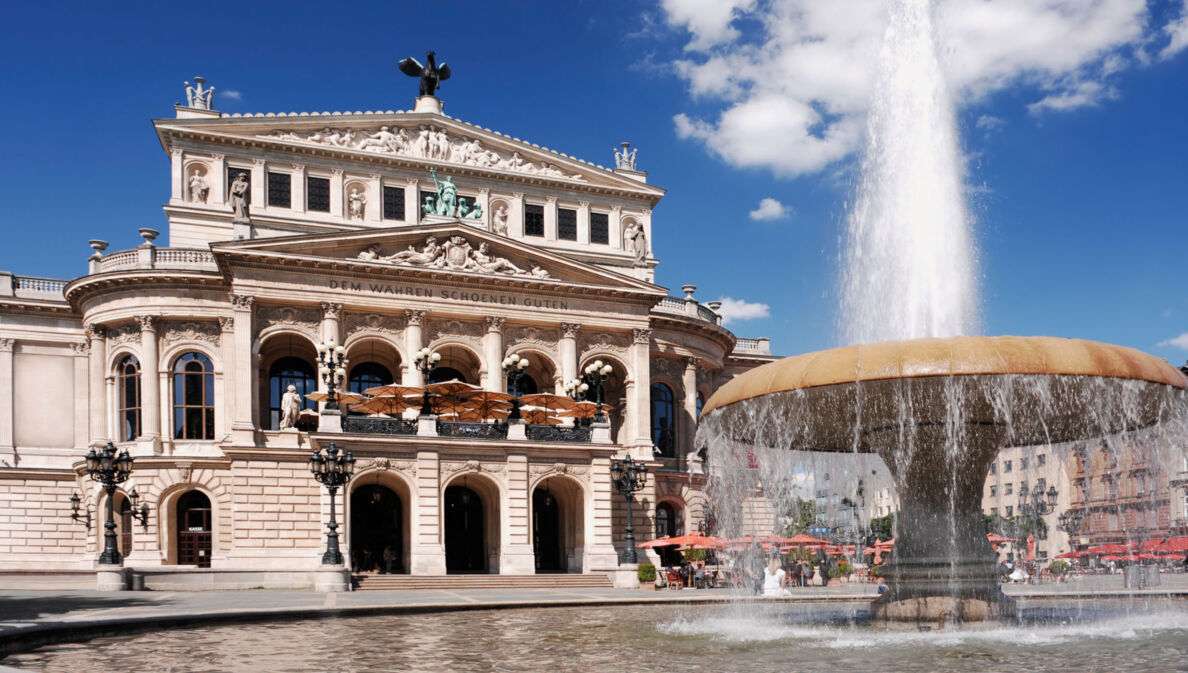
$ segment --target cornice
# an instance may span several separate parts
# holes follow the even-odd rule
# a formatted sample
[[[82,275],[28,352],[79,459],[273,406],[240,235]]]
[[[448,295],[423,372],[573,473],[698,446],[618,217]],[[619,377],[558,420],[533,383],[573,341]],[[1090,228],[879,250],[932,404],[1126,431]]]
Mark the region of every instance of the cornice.
[[[81,315],[73,305],[66,301],[60,302],[56,301],[6,297],[0,300],[0,312],[7,314],[41,315],[45,313],[62,314],[81,318]]]
[[[736,336],[727,329],[718,325],[690,317],[686,318],[666,314],[662,315],[653,313],[649,315],[650,328],[654,331],[664,329],[680,332],[695,332],[716,342],[723,347],[725,356],[732,352],[736,343]]]
[[[0,468],[0,480],[13,479],[37,479],[63,481],[75,481],[77,474],[74,469],[66,468],[57,469],[49,468],[27,468],[15,467],[13,468]],[[84,464],[80,461],[79,465]]]
[[[228,287],[223,276],[219,272],[211,271],[168,269],[145,269],[141,270],[121,270],[94,274],[78,278],[70,282],[64,290],[65,297],[76,310],[83,297],[100,296],[107,291],[120,289],[130,286],[150,287],[154,285],[160,285],[175,288],[179,285],[188,285]]]

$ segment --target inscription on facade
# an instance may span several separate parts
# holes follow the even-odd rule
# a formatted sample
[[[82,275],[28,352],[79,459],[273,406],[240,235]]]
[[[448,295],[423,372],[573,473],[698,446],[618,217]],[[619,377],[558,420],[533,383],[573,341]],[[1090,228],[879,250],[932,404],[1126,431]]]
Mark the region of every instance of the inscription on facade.
[[[445,288],[430,288],[406,285],[367,281],[329,280],[329,288],[333,290],[344,290],[354,292],[400,296],[435,298],[478,303],[562,310],[569,310],[568,301],[525,295],[517,295]]]

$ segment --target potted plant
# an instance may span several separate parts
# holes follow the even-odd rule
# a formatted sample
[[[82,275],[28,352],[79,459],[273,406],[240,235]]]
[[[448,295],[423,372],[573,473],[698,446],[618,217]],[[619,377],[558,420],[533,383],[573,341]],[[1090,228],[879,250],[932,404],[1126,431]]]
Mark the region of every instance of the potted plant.
[[[654,565],[650,563],[639,563],[637,570],[637,576],[640,583],[640,588],[649,591],[655,591],[656,587],[656,570]]]

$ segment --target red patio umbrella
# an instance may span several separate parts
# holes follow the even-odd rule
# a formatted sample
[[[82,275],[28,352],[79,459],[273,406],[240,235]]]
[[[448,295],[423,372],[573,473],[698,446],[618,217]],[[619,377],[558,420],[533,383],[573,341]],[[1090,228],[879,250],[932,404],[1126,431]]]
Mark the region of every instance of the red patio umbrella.
[[[705,535],[698,533],[685,534],[687,535],[673,536],[668,538],[668,543],[702,549],[724,549],[726,546],[726,541],[721,538]]]
[[[802,533],[789,538],[780,538],[778,543],[788,546],[822,546],[828,544],[828,541],[816,538]]]
[[[671,536],[664,536],[662,537],[636,544],[636,548],[643,548],[645,549],[668,546],[676,546],[677,543],[671,541]]]

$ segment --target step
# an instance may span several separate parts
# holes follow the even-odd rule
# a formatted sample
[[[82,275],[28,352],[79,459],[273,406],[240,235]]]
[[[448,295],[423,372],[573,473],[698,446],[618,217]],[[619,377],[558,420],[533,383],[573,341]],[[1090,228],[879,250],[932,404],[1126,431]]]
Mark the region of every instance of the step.
[[[408,590],[542,588],[612,588],[612,583],[606,574],[590,574],[497,575],[457,575],[435,576],[385,575],[362,574],[352,576],[358,590]]]

